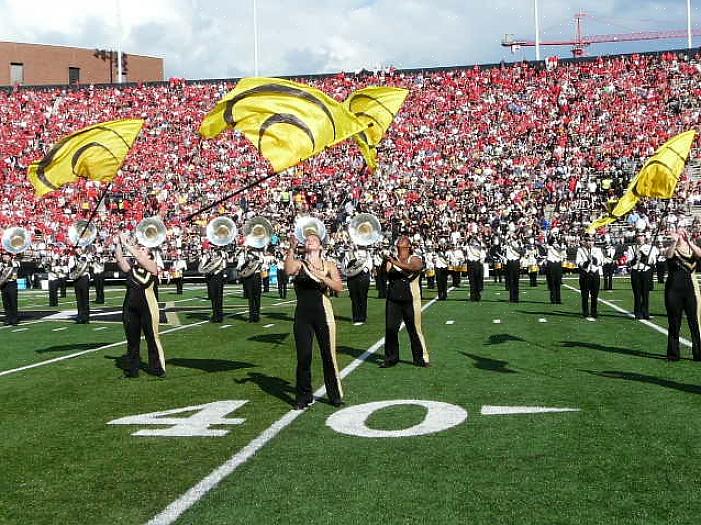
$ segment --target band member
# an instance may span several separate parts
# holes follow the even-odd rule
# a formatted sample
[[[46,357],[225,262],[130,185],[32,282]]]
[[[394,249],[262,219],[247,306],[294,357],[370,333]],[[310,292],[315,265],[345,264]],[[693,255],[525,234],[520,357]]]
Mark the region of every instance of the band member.
[[[523,249],[521,243],[513,234],[504,248],[504,254],[506,261],[506,286],[509,291],[509,302],[515,303],[519,302],[520,261],[523,254]]]
[[[466,253],[468,272],[468,277],[470,289],[470,301],[480,301],[482,292],[484,287],[484,262],[486,258],[486,252],[477,237],[473,237],[468,245],[466,249]]]
[[[665,254],[667,264],[668,274],[665,285],[665,304],[668,320],[668,332],[667,359],[671,361],[678,361],[680,357],[679,340],[682,316],[686,315],[692,343],[692,356],[695,361],[701,361],[701,333],[699,325],[698,313],[701,296],[696,274],[701,256],[701,249],[689,240],[688,233],[680,228],[676,233],[671,234],[672,242]]]
[[[165,359],[159,336],[159,309],[154,290],[154,284],[160,270],[148,248],[141,247],[130,244],[124,233],[114,239],[117,263],[119,267],[126,275],[126,284],[127,288],[122,311],[124,328],[127,340],[127,353],[125,377],[130,378],[138,377],[140,365],[140,341],[142,332],[147,344],[148,352],[149,372],[159,377],[164,377],[166,373]],[[135,260],[131,264],[124,255],[132,256]]]
[[[664,250],[661,241],[658,245],[658,256],[656,266],[657,283],[664,284],[665,282],[665,275],[667,270],[666,257],[666,250]]]
[[[244,297],[248,299],[249,311],[248,323],[260,322],[260,309],[262,289],[261,269],[263,262],[263,256],[258,249],[251,248],[247,246],[240,252],[237,263],[237,267],[242,280],[244,293]]]
[[[557,236],[553,234],[549,237],[548,242],[546,258],[546,279],[550,297],[551,304],[562,304],[561,296],[562,274],[562,264],[566,257],[566,246],[558,240]]]
[[[503,270],[504,260],[502,250],[501,241],[499,237],[495,236],[492,240],[488,253],[488,258],[493,267],[493,283],[501,283],[503,279]]]
[[[105,304],[105,298],[104,292],[105,288],[105,265],[103,256],[96,251],[92,257],[91,266],[92,274],[96,293],[95,304]]]
[[[382,249],[377,252],[376,253],[373,261],[375,270],[376,288],[378,292],[378,299],[385,299],[387,291],[387,277],[383,263],[384,259],[389,255],[389,242],[387,239],[383,239],[382,245]]]
[[[176,287],[176,295],[183,295],[183,287],[184,273],[187,268],[187,262],[183,256],[181,250],[177,250],[175,259],[173,260],[171,270],[171,276],[172,280]]]
[[[60,262],[56,270],[58,275],[60,298],[67,298],[67,281],[69,272],[68,265],[69,258],[65,255],[60,256]]]
[[[401,236],[397,242],[397,256],[388,258],[384,263],[388,279],[388,287],[386,309],[385,342],[385,353],[384,360],[380,367],[387,368],[395,366],[399,360],[399,330],[403,320],[405,324],[410,339],[413,362],[416,366],[429,367],[429,355],[422,331],[420,291],[418,285],[418,276],[423,268],[423,261],[411,252],[411,242],[408,236]]]
[[[214,248],[203,255],[198,270],[205,275],[209,297],[211,302],[212,310],[212,314],[210,321],[214,323],[222,323],[224,318],[223,307],[224,273],[227,263],[227,258],[223,249],[218,248]]]
[[[69,258],[68,269],[69,267],[69,278],[73,280],[74,289],[76,298],[77,311],[76,324],[85,324],[89,323],[90,316],[89,293],[90,276],[89,273],[90,259],[86,253],[80,248],[76,248],[76,253]]]
[[[367,319],[367,313],[368,295],[370,283],[370,276],[372,269],[372,259],[367,249],[361,248],[346,250],[342,264],[346,275],[349,294],[352,305],[352,319],[354,323],[365,323]]]
[[[325,259],[321,257],[322,240],[315,234],[306,235],[304,246],[305,254],[302,260],[296,258],[295,253],[298,242],[295,236],[290,236],[290,244],[284,264],[286,274],[294,277],[294,287],[297,300],[294,318],[294,333],[297,355],[296,378],[296,409],[303,410],[314,402],[312,391],[311,368],[313,339],[316,338],[321,355],[326,392],[330,403],[337,407],[342,406],[343,390],[336,360],[335,321],[331,302],[328,296],[329,290],[341,291],[343,287],[335,262]]]
[[[650,287],[652,280],[653,269],[656,263],[658,251],[656,247],[647,242],[644,233],[639,233],[637,237],[637,244],[633,247],[629,247],[627,254],[627,258],[630,262],[631,266],[631,282],[634,298],[634,314],[636,319],[649,319],[649,299]]]
[[[60,260],[57,254],[48,260],[46,269],[47,273],[49,297],[49,307],[58,307],[59,303],[58,301],[59,283],[59,272]]]
[[[442,301],[447,300],[448,279],[449,265],[448,258],[446,254],[446,245],[443,238],[441,239],[435,253],[434,261],[436,276],[437,296],[437,300]]]
[[[433,241],[429,240],[426,243],[425,266],[425,271],[427,286],[428,289],[435,289],[436,285],[435,270],[435,254]]]
[[[0,265],[0,292],[5,316],[4,321],[4,326],[15,325],[19,324],[18,303],[18,291],[17,282],[19,270],[19,262],[17,258],[8,253],[3,253]]]
[[[602,271],[603,271],[603,283],[604,281],[603,289],[607,291],[613,290],[613,277],[615,269],[615,264],[616,248],[608,239],[603,250],[604,260]]]
[[[529,281],[530,287],[537,287],[537,277],[539,269],[538,262],[538,248],[535,243],[535,240],[531,238],[524,251],[523,264],[526,269],[529,276]]]
[[[455,245],[453,248],[446,251],[446,257],[448,258],[449,270],[452,281],[452,286],[457,289],[461,283],[461,272],[465,259],[464,254],[462,249]]]
[[[602,250],[598,247],[594,246],[594,237],[589,235],[584,238],[581,245],[578,249],[576,257],[576,263],[579,268],[579,281],[581,294],[582,316],[590,320],[596,319],[598,315],[597,309],[600,284],[604,256]]]
[[[270,253],[265,253],[262,258],[261,272],[262,288],[263,293],[268,293],[270,286],[270,270],[275,262],[275,257]],[[270,249],[273,250],[272,246]]]
[[[277,283],[279,296],[282,299],[286,299],[287,295],[289,278],[284,269],[285,252],[281,249],[276,252],[277,279]]]

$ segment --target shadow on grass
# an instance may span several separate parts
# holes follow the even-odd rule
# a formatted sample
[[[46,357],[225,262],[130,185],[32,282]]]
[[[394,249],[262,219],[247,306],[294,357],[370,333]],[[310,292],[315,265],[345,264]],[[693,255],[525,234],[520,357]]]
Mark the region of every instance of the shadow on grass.
[[[360,357],[367,350],[345,346],[337,346],[337,353],[341,354],[348,355],[356,359]],[[376,352],[367,357],[366,362],[378,364],[383,361],[383,356]]]
[[[459,353],[473,360],[474,367],[478,369],[502,373],[517,373],[519,372],[506,368],[509,362],[505,361],[491,359],[476,355],[461,351]]]
[[[56,345],[42,349],[37,349],[35,353],[63,352],[72,351],[83,351],[98,348],[105,345],[105,343],[77,343],[71,344]]]
[[[236,384],[255,383],[262,391],[279,399],[290,405],[294,405],[296,391],[292,384],[288,381],[281,378],[270,376],[257,372],[249,372],[246,378],[242,379],[235,379]]]
[[[285,340],[290,334],[288,333],[279,333],[275,334],[271,333],[272,334],[265,334],[255,335],[248,338],[249,341],[278,345],[282,344]]]
[[[262,314],[264,315],[266,319],[273,319],[283,321],[293,321],[293,316],[287,313],[277,312],[267,312],[267,311]]]
[[[543,316],[544,317],[566,317],[584,319],[581,313],[579,310],[575,311],[564,311],[560,310],[548,311],[533,311],[517,310],[518,313]],[[601,318],[605,317],[616,318],[620,319],[622,314],[615,313],[611,314],[603,314],[599,311],[597,316]]]
[[[620,347],[609,346],[595,343],[576,341],[561,341],[560,346],[564,348],[573,348],[588,349],[631,356],[653,359],[666,359],[663,355]]]
[[[125,372],[128,372],[130,369],[127,355],[122,355],[118,356],[104,356],[105,359],[109,359],[113,360],[116,368]],[[147,373],[151,375],[156,375],[150,367],[145,363],[140,361],[139,366],[139,370]]]
[[[622,379],[622,380],[639,382],[651,384],[684,392],[695,394],[701,394],[701,385],[696,385],[667,380],[658,377],[635,373],[618,371],[603,371],[599,372],[587,370],[580,370],[596,376],[614,379]]]
[[[526,340],[520,337],[507,334],[493,334],[488,337],[488,341],[484,345],[497,345],[506,343],[514,341],[519,342],[527,342]]]
[[[171,366],[196,369],[211,373],[230,371],[248,368],[255,368],[257,365],[250,363],[219,359],[203,359],[181,358],[173,358],[171,359],[167,359],[166,364]]]

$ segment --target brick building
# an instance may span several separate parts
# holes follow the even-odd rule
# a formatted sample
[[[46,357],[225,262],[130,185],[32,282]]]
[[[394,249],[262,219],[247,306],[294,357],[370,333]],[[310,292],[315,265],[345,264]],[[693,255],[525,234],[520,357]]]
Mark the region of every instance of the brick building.
[[[79,84],[105,83],[117,82],[117,53],[103,50],[46,45],[0,42],[0,86],[20,84],[25,85]],[[132,82],[160,81],[164,79],[164,62],[162,58],[125,54],[126,71],[122,80]]]

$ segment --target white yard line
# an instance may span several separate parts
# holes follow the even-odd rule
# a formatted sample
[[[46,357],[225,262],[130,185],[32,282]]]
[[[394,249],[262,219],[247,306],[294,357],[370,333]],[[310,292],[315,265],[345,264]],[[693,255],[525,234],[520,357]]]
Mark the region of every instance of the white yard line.
[[[13,369],[2,371],[0,371],[0,377],[26,370],[39,367],[69,359],[75,358],[86,354],[93,353],[98,351],[115,347],[126,344],[126,339],[118,342],[113,343],[96,348],[82,351],[67,355]],[[163,335],[200,325],[208,322],[207,320],[177,327],[161,332],[160,335]]]
[[[602,303],[619,312],[631,318],[635,318],[634,314],[609,301],[599,298],[598,297],[598,302]],[[641,319],[637,321],[644,324],[658,332],[665,335],[668,335],[668,330],[648,320]],[[692,343],[687,338],[680,337],[679,339],[681,343],[688,347],[692,347]],[[563,286],[577,293],[581,293],[579,289],[566,284],[563,285]]]
[[[150,520],[147,525],[168,525],[174,522],[186,511],[254,455],[301,415],[306,411],[300,410],[290,410],[223,464],[217,468],[167,507],[160,513]],[[373,354],[384,345],[384,338],[381,338],[340,372],[341,378],[345,378],[356,369]],[[321,387],[314,394],[315,398],[325,395],[325,387]],[[438,299],[433,299],[422,307],[422,312],[435,303]],[[404,328],[403,322],[400,329]]]

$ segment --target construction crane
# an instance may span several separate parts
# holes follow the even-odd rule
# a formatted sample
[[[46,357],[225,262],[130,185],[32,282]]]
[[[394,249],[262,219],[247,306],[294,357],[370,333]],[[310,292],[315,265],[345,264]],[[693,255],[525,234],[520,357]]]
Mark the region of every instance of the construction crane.
[[[592,44],[607,43],[614,43],[666,39],[687,38],[688,30],[656,31],[638,32],[602,35],[585,35],[583,29],[583,20],[587,13],[581,11],[574,15],[576,30],[575,40],[563,40],[541,41],[537,45],[544,46],[572,46],[571,51],[574,57],[585,56],[587,48]],[[512,53],[517,51],[521,47],[536,47],[536,41],[514,38],[512,34],[506,34],[501,43],[502,46],[511,48]],[[701,30],[691,29],[692,36],[701,36]]]

